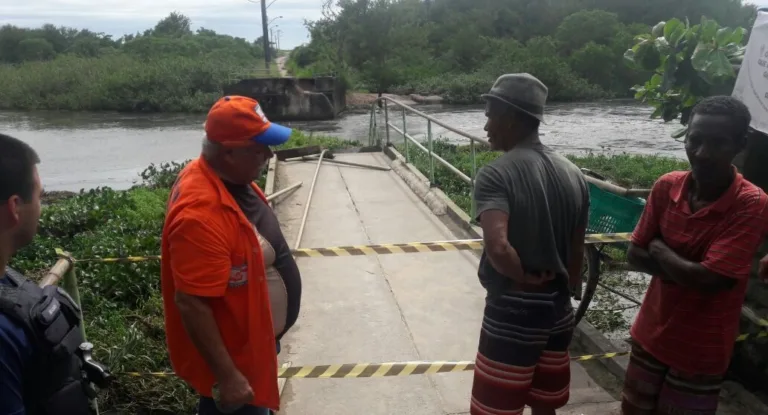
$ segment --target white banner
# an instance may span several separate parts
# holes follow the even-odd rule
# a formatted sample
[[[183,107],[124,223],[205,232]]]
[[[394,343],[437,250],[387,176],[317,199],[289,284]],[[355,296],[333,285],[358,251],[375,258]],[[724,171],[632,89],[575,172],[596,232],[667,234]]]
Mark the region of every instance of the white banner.
[[[768,13],[760,12],[752,29],[743,62],[734,87],[733,96],[743,101],[750,110],[752,117],[751,127],[768,135]]]

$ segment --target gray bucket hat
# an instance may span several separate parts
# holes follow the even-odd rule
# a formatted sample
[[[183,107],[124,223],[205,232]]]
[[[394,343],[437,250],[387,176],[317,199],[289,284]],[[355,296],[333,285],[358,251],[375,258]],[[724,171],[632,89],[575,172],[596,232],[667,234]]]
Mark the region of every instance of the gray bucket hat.
[[[544,109],[548,93],[548,88],[537,78],[527,73],[518,73],[514,74],[506,74],[499,77],[495,82],[491,89],[487,94],[483,94],[482,97],[487,100],[491,99],[499,101],[515,108],[536,118],[542,122],[544,121]]]

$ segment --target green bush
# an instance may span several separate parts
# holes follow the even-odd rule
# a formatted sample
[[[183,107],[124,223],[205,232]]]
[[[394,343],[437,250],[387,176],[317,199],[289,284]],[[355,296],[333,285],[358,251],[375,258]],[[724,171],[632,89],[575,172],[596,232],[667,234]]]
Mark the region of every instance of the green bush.
[[[255,67],[255,63],[247,65],[235,60],[228,62],[206,58],[164,57],[147,61],[122,53],[96,58],[85,58],[65,55],[48,62],[29,62],[17,65],[0,65],[0,109],[47,110],[70,110],[156,112],[205,112],[220,97],[223,86],[231,81],[230,74]]]
[[[487,40],[488,48],[498,51],[476,71],[469,74],[456,73],[449,76],[441,75],[419,80],[408,84],[393,88],[394,92],[402,94],[441,95],[447,104],[474,104],[483,102],[481,95],[489,90],[499,75],[506,73],[525,72],[534,74],[550,89],[549,99],[555,101],[589,100],[607,97],[610,94],[575,74],[565,59],[557,55],[557,43],[549,37],[531,39],[525,46],[514,40]]]
[[[259,77],[258,69],[263,67],[262,49],[259,43],[224,35],[202,28],[192,33],[189,18],[177,13],[172,13],[153,28],[142,34],[124,36],[119,39],[93,32],[49,25],[36,29],[19,28],[9,25],[0,27],[0,109],[151,112],[205,112],[222,93],[223,87],[244,77]]]

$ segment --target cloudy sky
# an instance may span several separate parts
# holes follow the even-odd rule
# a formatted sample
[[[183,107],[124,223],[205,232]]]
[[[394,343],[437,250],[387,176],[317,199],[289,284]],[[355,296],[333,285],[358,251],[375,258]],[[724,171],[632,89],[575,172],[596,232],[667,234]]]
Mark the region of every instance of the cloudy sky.
[[[144,30],[154,26],[156,22],[175,10],[191,18],[194,29],[202,27],[222,33],[252,40],[262,35],[260,0],[0,0],[0,24],[11,24],[28,27],[38,27],[45,23],[88,29],[118,36]],[[308,34],[303,24],[304,19],[314,20],[320,17],[323,0],[276,0],[267,10],[269,19],[278,18],[269,26],[281,30],[281,48],[291,48],[309,41]],[[266,0],[269,5],[273,0]]]
[[[80,28],[87,28],[93,31],[111,34],[117,37],[127,33],[134,33],[152,27],[159,20],[173,11],[177,11],[191,18],[195,28],[203,27],[224,33],[253,40],[262,34],[259,0],[0,0],[0,24],[11,24],[28,27],[37,27],[45,23]],[[270,20],[282,15],[271,26],[281,30],[281,48],[288,49],[309,41],[308,34],[303,24],[305,19],[313,20],[320,17],[323,0],[277,0],[267,9]],[[768,0],[752,0],[756,4],[768,7]]]

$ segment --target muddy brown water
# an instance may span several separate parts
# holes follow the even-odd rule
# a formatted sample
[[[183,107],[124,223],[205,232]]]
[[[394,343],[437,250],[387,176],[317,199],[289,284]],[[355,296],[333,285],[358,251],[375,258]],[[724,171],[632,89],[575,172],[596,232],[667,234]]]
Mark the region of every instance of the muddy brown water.
[[[204,114],[136,114],[45,112],[0,112],[0,132],[13,135],[31,144],[41,155],[40,173],[47,191],[64,190],[73,191],[101,186],[109,186],[119,189],[130,187],[138,179],[138,175],[148,164],[189,159],[199,154]],[[650,108],[628,101],[550,105],[545,123],[542,127],[543,140],[557,150],[570,153],[601,151],[659,154],[683,157],[682,145],[668,136],[680,126],[675,123],[666,124],[649,118]],[[295,128],[352,140],[367,140],[369,117],[367,112],[351,112],[331,121],[286,123]],[[418,106],[417,108],[448,124],[481,137],[485,136],[483,129],[485,118],[482,107]],[[408,132],[418,138],[425,137],[427,129],[426,121],[416,116],[406,116]],[[439,126],[433,126],[433,134],[455,142],[467,142]],[[391,123],[402,125],[402,113],[391,111]]]

